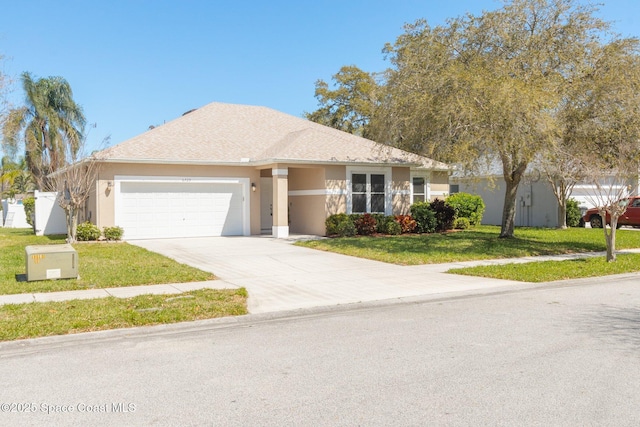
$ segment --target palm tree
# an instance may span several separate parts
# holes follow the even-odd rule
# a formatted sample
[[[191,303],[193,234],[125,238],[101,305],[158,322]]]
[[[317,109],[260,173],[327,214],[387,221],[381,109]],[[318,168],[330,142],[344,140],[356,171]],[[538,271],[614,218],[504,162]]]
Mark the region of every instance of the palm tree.
[[[12,198],[17,194],[26,194],[33,191],[33,186],[31,174],[28,169],[25,158],[21,157],[16,163],[8,156],[3,156],[0,162],[0,195]]]
[[[73,99],[72,91],[68,82],[62,77],[51,77],[34,80],[30,73],[26,72],[21,75],[22,84],[26,94],[25,106],[18,109],[11,110],[4,131],[5,143],[17,147],[21,135],[25,144],[25,157],[28,168],[32,174],[38,189],[47,190],[48,184],[47,175],[57,170],[65,165],[65,146],[68,145],[72,152],[77,151],[81,141],[85,123],[85,118],[81,108]]]

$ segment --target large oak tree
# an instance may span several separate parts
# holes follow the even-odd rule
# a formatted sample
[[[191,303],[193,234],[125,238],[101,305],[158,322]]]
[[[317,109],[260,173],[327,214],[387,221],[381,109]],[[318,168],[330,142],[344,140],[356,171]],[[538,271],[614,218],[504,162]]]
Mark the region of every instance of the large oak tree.
[[[513,237],[517,189],[528,167],[540,152],[557,143],[559,125],[556,114],[564,99],[564,92],[589,49],[599,44],[607,25],[594,15],[595,7],[581,5],[572,0],[513,0],[500,9],[477,16],[469,15],[449,21],[447,25],[433,28],[422,20],[410,26],[387,51],[394,66],[388,81],[390,108],[395,113],[385,127],[390,133],[387,138],[398,145],[462,165],[473,172],[481,166],[478,159],[500,163],[506,187],[500,237]]]
[[[630,42],[610,33],[610,25],[596,16],[597,7],[572,0],[511,0],[498,10],[451,19],[445,25],[432,27],[423,19],[407,26],[395,42],[384,47],[392,66],[376,89],[375,108],[362,109],[372,103],[358,97],[358,91],[350,91],[351,97],[337,96],[347,87],[341,79],[335,79],[338,89],[330,91],[325,83],[316,90],[322,108],[308,117],[313,118],[318,112],[325,124],[333,125],[350,112],[368,112],[365,130],[370,138],[444,161],[458,164],[471,174],[499,165],[506,184],[501,233],[501,237],[513,237],[517,189],[532,161],[548,151],[556,154],[547,158],[562,162],[566,160],[562,155],[583,147],[576,148],[567,121],[577,104],[569,105],[589,93],[588,72],[599,53],[608,46]],[[326,108],[339,102],[340,109]],[[567,194],[567,188],[562,188],[560,194]]]

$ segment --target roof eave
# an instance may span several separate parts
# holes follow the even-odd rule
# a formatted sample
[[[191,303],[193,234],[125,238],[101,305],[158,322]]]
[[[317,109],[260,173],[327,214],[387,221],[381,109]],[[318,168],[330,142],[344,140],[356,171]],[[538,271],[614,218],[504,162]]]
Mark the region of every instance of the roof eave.
[[[238,167],[245,166],[259,167],[274,164],[294,164],[317,165],[364,166],[409,167],[413,169],[419,169],[435,171],[449,171],[453,169],[442,164],[438,164],[433,166],[427,166],[418,162],[395,162],[350,160],[322,160],[304,159],[276,158],[242,161],[215,161],[193,160],[142,159],[120,158],[99,159],[99,161],[106,163],[147,164],[186,165],[217,166],[234,166]]]

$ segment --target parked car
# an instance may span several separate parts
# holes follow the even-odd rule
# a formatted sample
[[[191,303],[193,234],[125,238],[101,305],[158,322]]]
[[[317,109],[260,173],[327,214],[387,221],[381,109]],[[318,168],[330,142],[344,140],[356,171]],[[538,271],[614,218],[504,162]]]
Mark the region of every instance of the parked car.
[[[625,211],[618,219],[617,223],[618,227],[625,225],[637,227],[640,227],[640,196],[636,196],[621,200],[618,202],[621,206],[625,206],[627,207]],[[597,208],[592,208],[587,210],[583,217],[585,223],[589,222],[592,228],[603,228],[603,221],[599,213]],[[611,220],[610,216],[607,212],[606,220],[606,224],[610,224]]]

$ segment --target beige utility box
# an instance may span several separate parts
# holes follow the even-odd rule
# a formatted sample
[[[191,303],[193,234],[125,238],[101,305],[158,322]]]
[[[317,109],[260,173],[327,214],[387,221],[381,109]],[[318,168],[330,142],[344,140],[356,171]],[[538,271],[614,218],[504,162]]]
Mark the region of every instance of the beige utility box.
[[[28,281],[59,279],[78,278],[78,255],[75,249],[69,244],[57,244],[53,245],[26,246],[25,250],[26,264],[26,276]]]

